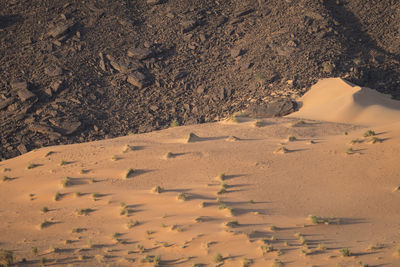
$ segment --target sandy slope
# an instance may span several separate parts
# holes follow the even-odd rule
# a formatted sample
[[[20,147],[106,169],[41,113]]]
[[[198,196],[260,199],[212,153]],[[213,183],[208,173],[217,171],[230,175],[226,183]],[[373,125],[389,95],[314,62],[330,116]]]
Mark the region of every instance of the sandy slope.
[[[244,258],[253,260],[251,266],[271,266],[277,258],[286,266],[362,266],[360,262],[373,266],[400,266],[400,258],[395,255],[400,239],[400,191],[393,190],[400,185],[400,122],[372,127],[376,134],[375,144],[371,144],[372,137],[362,137],[367,128],[353,125],[305,119],[302,124],[295,118],[264,119],[260,127],[255,127],[252,119],[238,117],[236,121],[172,128],[161,131],[90,143],[44,148],[0,163],[0,172],[10,180],[0,182],[0,247],[13,251],[18,261],[26,257],[27,265],[37,266],[42,256],[47,259],[46,265],[103,266],[151,266],[155,263],[142,263],[147,256],[161,255],[161,266],[213,266],[216,253],[222,254],[224,266],[243,266]],[[341,80],[323,81],[341,86],[342,98],[348,99],[360,90],[349,86],[347,90]],[[328,219],[335,224],[314,224],[307,218],[310,213]],[[376,112],[366,111],[355,117],[376,123]],[[303,101],[304,113],[316,98],[305,95]],[[380,109],[384,118],[389,118],[395,110],[386,110],[385,104]],[[339,250],[347,247],[353,254],[349,257],[342,257]],[[191,131],[198,136],[194,142],[186,143],[186,138]],[[287,154],[273,153],[281,145],[288,149]],[[129,167],[136,169],[130,178],[124,178]],[[218,194],[222,183],[226,183],[226,193]],[[62,187],[61,180],[69,176],[69,185]],[[158,194],[151,191],[157,185],[164,189]],[[328,119],[335,120],[344,115],[339,112]],[[78,209],[86,209],[87,215],[77,215]],[[215,178],[221,173],[225,173],[224,182]],[[41,230],[38,225],[46,220],[49,224]],[[129,229],[126,224],[130,221],[139,223]],[[62,193],[59,201],[53,200],[56,192]],[[178,200],[177,196],[184,193],[187,201]],[[37,247],[38,255],[32,254],[32,247]],[[313,114],[318,117],[322,109],[318,108]],[[236,136],[240,140],[232,141],[228,136]],[[288,142],[288,136],[295,136],[296,140]],[[224,223],[236,221],[231,228]],[[35,168],[27,169],[30,164],[38,164]],[[173,152],[172,157],[166,158],[167,152]],[[40,212],[45,205],[49,212]],[[126,151],[127,144],[133,148]],[[73,234],[72,229],[81,229]],[[348,143],[358,139],[354,144]]]

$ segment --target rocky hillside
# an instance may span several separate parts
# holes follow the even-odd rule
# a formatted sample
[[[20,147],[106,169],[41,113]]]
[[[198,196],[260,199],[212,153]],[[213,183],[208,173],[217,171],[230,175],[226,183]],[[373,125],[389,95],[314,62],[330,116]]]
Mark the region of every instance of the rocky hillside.
[[[400,99],[400,2],[393,0],[319,0],[250,0],[246,1],[198,0],[127,0],[49,1],[9,0],[0,2],[0,157],[9,158],[41,146],[89,141],[164,128],[172,123],[189,124],[213,121],[252,106],[264,106],[278,99],[292,99],[302,94],[321,77],[343,77],[360,85],[372,87]],[[289,112],[295,107],[289,105],[285,112]]]

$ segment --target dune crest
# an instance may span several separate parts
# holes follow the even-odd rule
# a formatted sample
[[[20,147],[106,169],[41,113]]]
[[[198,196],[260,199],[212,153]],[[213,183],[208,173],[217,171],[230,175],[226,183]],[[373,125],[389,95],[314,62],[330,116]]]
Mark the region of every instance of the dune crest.
[[[301,107],[299,111],[289,115],[289,117],[296,117],[310,119],[344,123],[348,123],[372,126],[389,124],[398,122],[400,117],[400,102],[392,99],[387,95],[378,92],[369,88],[357,86],[341,78],[329,78],[321,80],[310,89],[300,100]]]

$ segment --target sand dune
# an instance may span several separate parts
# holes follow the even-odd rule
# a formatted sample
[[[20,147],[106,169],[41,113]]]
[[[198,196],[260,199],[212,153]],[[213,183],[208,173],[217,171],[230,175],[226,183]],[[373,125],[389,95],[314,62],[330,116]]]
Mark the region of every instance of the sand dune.
[[[381,125],[400,122],[400,101],[392,100],[390,95],[382,94],[369,88],[362,88],[340,78],[330,78],[321,80],[306,93],[300,100],[301,107],[300,111],[291,114],[289,117],[298,117],[311,119],[345,123],[350,123],[364,125]]]
[[[295,116],[305,116],[302,120],[293,117],[257,120],[244,117],[232,121],[172,128],[161,131],[89,143],[43,148],[0,163],[0,247],[13,252],[19,266],[105,266],[368,266],[400,266],[399,248],[400,164],[400,124],[393,123],[398,104],[378,94],[376,106],[369,102],[375,95],[368,90],[354,87],[342,80],[328,79],[319,83],[315,88],[328,88],[326,93],[342,108],[334,109],[332,104],[325,102],[327,120],[347,122],[343,123],[306,119],[323,114],[324,89],[312,90],[303,99],[303,108]],[[365,122],[376,126],[369,128],[348,123]],[[382,115],[390,125],[382,125],[378,115]],[[343,110],[355,111],[345,120]]]

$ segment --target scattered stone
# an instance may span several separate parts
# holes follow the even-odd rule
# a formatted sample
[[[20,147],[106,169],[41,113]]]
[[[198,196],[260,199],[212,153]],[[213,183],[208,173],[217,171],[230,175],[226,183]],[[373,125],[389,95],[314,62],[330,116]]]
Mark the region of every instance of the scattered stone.
[[[55,132],[53,128],[49,126],[40,124],[31,124],[30,126],[29,124],[29,129],[33,132],[37,132],[45,135],[49,135],[57,137],[61,137],[61,134],[56,132]]]
[[[327,61],[322,63],[323,71],[326,73],[331,74],[333,71],[335,67],[333,63]]]
[[[182,29],[183,33],[189,32],[190,31],[194,29],[197,25],[197,21],[195,20],[184,20],[186,21],[181,21],[180,25],[184,28]]]
[[[103,53],[100,52],[99,54],[100,60],[99,64],[101,69],[102,69],[105,73],[106,69],[104,58]]]
[[[152,5],[156,5],[161,4],[161,0],[147,0],[147,4]]]
[[[25,145],[23,144],[21,144],[17,146],[17,150],[22,154],[23,154],[27,153],[27,149]]]
[[[127,73],[128,71],[128,66],[125,62],[119,61],[118,61],[113,57],[110,55],[108,55],[106,56],[109,61],[112,68],[119,72],[123,73]]]
[[[232,48],[230,51],[230,53],[232,58],[236,58],[242,55],[243,51],[241,48]]]
[[[143,88],[146,82],[146,78],[145,75],[138,71],[135,71],[128,75],[127,80],[127,82],[139,88],[139,89]]]
[[[150,49],[140,48],[130,48],[127,53],[128,57],[132,57],[141,60],[148,58],[152,55],[152,51]]]
[[[13,81],[12,83],[11,81],[11,85],[10,83],[12,89],[17,91],[18,90],[26,90],[28,87],[28,85],[26,81]]]
[[[179,70],[175,75],[174,77],[174,81],[180,80],[181,79],[185,77],[189,74],[187,71],[183,70]]]
[[[27,89],[21,89],[17,91],[17,94],[21,101],[24,102],[27,100],[28,100],[35,97],[35,94],[34,94],[30,91]]]
[[[16,100],[12,97],[10,97],[4,100],[0,100],[0,110],[5,108],[7,107],[15,101]]]
[[[62,25],[58,25],[51,29],[48,33],[48,35],[54,37],[54,38],[58,38],[66,34],[70,27],[70,25],[66,24],[60,24]]]
[[[60,88],[63,83],[63,80],[56,80],[58,81],[53,81],[50,85],[50,87],[54,93],[58,92]]]
[[[77,121],[73,121],[67,120],[60,123],[59,128],[60,132],[64,135],[70,135],[76,132],[81,125],[81,122]]]
[[[45,74],[51,77],[58,76],[63,74],[63,72],[61,68],[62,67],[60,67],[56,65],[51,65],[47,67],[44,70]]]
[[[198,86],[197,90],[196,90],[198,94],[203,94],[205,91],[205,87],[203,85],[199,85],[201,86]]]
[[[243,10],[236,13],[235,16],[238,17],[244,16],[249,14],[255,11],[253,10],[255,9],[249,8],[244,10]]]
[[[251,104],[246,111],[250,116],[254,118],[261,117],[267,118],[274,117],[284,116],[289,114],[295,111],[296,107],[296,105],[293,101],[286,99],[287,100],[283,99],[284,100],[279,100],[274,102],[261,104]]]

